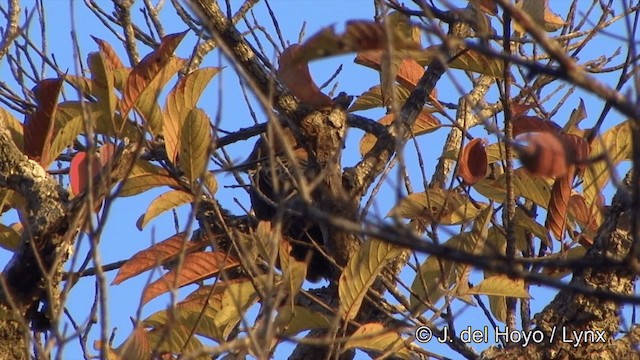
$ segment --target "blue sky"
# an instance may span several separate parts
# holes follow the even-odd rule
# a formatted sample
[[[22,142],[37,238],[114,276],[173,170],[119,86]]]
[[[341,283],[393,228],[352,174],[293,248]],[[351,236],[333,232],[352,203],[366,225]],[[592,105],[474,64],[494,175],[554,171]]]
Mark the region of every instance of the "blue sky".
[[[131,198],[119,199],[114,203],[106,229],[101,239],[100,252],[103,265],[125,259],[143,249],[174,234],[173,217],[169,212],[161,215],[141,232],[136,229],[135,224],[150,202],[165,189],[160,189]],[[98,49],[89,36],[96,36],[112,44],[127,64],[122,47],[113,35],[102,26],[80,1],[58,1],[45,1],[49,41],[49,53],[53,53],[58,63],[71,74],[75,73],[69,20],[70,8],[74,6],[82,62],[86,61],[87,54]],[[372,1],[364,0],[339,1],[335,0],[319,1],[272,0],[271,4],[285,39],[295,43],[302,25],[306,21],[306,36],[311,35],[323,27],[334,24],[339,32],[348,19],[372,19],[374,13]],[[254,124],[241,97],[238,81],[230,66],[212,81],[212,86],[202,96],[200,105],[214,118],[219,110],[222,118],[221,129],[231,131]],[[141,291],[148,279],[146,274],[109,288],[109,328],[118,327],[114,344],[120,344],[132,329],[130,318],[135,317],[138,310]],[[376,72],[353,63],[353,54],[311,63],[311,69],[316,83],[320,84],[326,81],[341,63],[344,68],[338,79],[338,90],[354,95],[360,94],[380,82]],[[95,296],[95,283],[93,278],[84,278],[72,289],[68,303],[69,310],[80,323],[84,323]],[[221,174],[217,176],[220,184],[218,195],[222,204],[237,214],[243,210],[234,203],[236,199],[247,207],[248,197],[242,189],[225,189],[223,185],[233,185],[235,180],[229,175]],[[447,133],[445,128],[417,139],[424,155],[429,179],[437,159],[427,155],[439,153]],[[450,71],[437,87],[441,101],[456,103],[460,95],[451,85],[451,75],[464,85],[468,85],[460,71]],[[384,216],[396,200],[393,190],[396,177],[390,176],[377,200],[373,216]],[[478,309],[457,306],[460,316],[457,323],[460,328],[467,326],[478,328],[490,325]],[[417,164],[414,147],[410,144],[407,148],[407,160],[416,191],[420,191],[421,177]],[[162,17],[166,32],[173,33],[185,30],[186,26],[176,19],[168,3]],[[345,166],[357,161],[357,145],[362,133],[358,131],[350,131],[348,139]],[[603,106],[602,102],[576,92],[585,98],[589,118],[585,122],[585,128],[594,123]],[[532,313],[536,312],[552,298],[552,292],[533,286]],[[233,159],[242,161],[253,147],[254,139],[228,147]],[[163,296],[144,306],[141,313],[143,318],[166,307],[169,301],[168,296]],[[556,121],[563,125],[572,110],[578,105],[578,96],[573,95],[557,116]],[[196,41],[196,37],[191,32],[183,41],[177,51],[178,55],[187,57]],[[264,3],[255,6],[255,13],[261,24],[272,30]],[[66,344],[65,358],[76,359],[80,355],[77,340]],[[456,358],[456,354],[443,345],[430,343],[427,350]],[[228,66],[216,53],[207,57],[204,66]],[[602,47],[595,47],[581,54],[581,61],[601,56]],[[555,12],[563,16],[570,1],[554,1],[550,3]],[[604,129],[623,120],[617,113],[611,113]],[[187,223],[188,210],[185,206],[179,213],[181,231]],[[10,79],[8,65],[3,60],[0,64],[1,79]],[[82,261],[88,247],[86,238],[81,238],[79,253]],[[382,109],[361,113],[376,120],[383,115]],[[495,137],[489,137],[483,129],[478,128],[471,133],[486,138],[495,143]],[[0,249],[0,263],[5,263],[12,255],[8,252]],[[291,347],[283,346],[277,358],[289,353]],[[11,223],[16,218],[10,215],[3,218],[3,223]],[[497,101],[497,91],[489,95],[489,101]],[[88,346],[100,336],[95,330]],[[140,46],[140,52],[143,57],[150,49]],[[110,282],[117,272],[109,272],[106,276]],[[33,4],[26,0],[23,5],[32,10]],[[180,292],[185,294],[193,290],[191,285]],[[99,1],[105,8],[109,8],[109,1]],[[142,7],[142,1],[137,1],[133,9]],[[404,280],[410,284],[413,275],[409,275]],[[136,18],[141,19],[140,12],[134,11]],[[219,87],[224,89],[220,97],[218,91]],[[479,351],[487,345],[476,346]],[[607,42],[607,49],[611,49],[611,43]],[[232,1],[236,7],[239,1]]]

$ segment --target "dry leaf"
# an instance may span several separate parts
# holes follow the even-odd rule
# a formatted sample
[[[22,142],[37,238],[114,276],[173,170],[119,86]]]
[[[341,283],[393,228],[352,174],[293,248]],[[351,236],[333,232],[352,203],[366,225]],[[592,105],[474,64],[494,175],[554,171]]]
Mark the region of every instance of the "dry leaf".
[[[515,148],[524,167],[534,176],[555,177],[559,177],[567,174],[567,164],[565,148],[563,143],[557,135],[547,132],[542,132],[538,133],[527,133],[517,136],[516,141],[521,144]]]
[[[488,164],[487,154],[485,149],[486,141],[479,138],[477,138],[470,141],[463,149],[459,160],[458,175],[462,178],[465,185],[473,185],[476,183],[486,175]]]
[[[332,100],[326,94],[322,93],[311,77],[307,62],[300,59],[299,57],[303,50],[302,45],[294,44],[284,50],[279,59],[279,67],[277,73],[278,79],[302,102],[315,108],[332,107]]]

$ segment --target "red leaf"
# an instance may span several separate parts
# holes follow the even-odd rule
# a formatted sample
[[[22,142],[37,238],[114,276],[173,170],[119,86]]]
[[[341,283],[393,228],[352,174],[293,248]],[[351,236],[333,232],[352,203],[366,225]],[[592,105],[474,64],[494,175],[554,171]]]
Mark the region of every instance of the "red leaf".
[[[520,144],[514,149],[518,152],[520,160],[526,169],[534,176],[555,177],[559,177],[567,174],[567,162],[565,148],[563,143],[557,135],[549,132],[533,132],[520,135],[516,139]]]
[[[185,233],[178,233],[161,242],[154,245],[137,253],[124,264],[120,268],[117,275],[111,284],[116,285],[124,281],[176,258],[183,250],[188,253],[208,245],[209,243],[205,241],[194,242],[185,240]]]
[[[303,49],[301,45],[295,44],[284,50],[279,60],[279,67],[277,73],[278,78],[291,92],[295,96],[302,102],[307,104],[315,108],[332,107],[332,101],[328,96],[321,92],[311,77],[307,62],[300,61],[298,56]]]
[[[123,92],[123,97],[121,103],[123,118],[129,112],[145,89],[169,62],[174,51],[187,32],[187,31],[181,33],[173,34],[165,36],[157,49],[146,56],[136,65],[128,76],[126,85]]]
[[[93,162],[91,168],[91,174],[87,174],[88,164],[88,154],[83,151],[79,151],[73,158],[70,164],[69,177],[72,190],[75,195],[79,194],[85,190],[87,183],[100,173],[110,162],[115,152],[115,145],[108,143],[97,150],[99,155],[97,158],[93,157]]]
[[[463,149],[459,160],[458,175],[462,178],[465,185],[473,185],[486,176],[488,164],[488,160],[485,148],[486,143],[483,139],[477,138],[470,141]]]
[[[546,121],[536,116],[519,116],[514,118],[513,125],[513,135],[514,137],[524,133],[537,132],[547,132],[555,134],[559,134],[562,128],[559,125],[552,121]]]
[[[556,239],[561,240],[563,237],[566,224],[566,220],[571,192],[571,184],[573,180],[575,172],[575,166],[570,166],[567,173],[563,176],[556,179],[553,186],[548,208],[547,216],[545,226],[555,237]]]
[[[160,295],[171,290],[174,286],[181,287],[203,280],[216,275],[221,271],[239,265],[238,261],[229,257],[228,254],[220,252],[197,252],[185,256],[183,264],[178,275],[176,269],[172,270],[159,279],[149,285],[144,292],[142,302],[143,304]]]
[[[87,174],[88,162],[87,152],[81,151],[75,155],[71,161],[69,173],[70,183],[73,193],[77,195],[84,191],[90,178],[92,179],[98,172],[100,165],[98,160],[94,158],[91,168],[91,175]]]
[[[54,130],[54,118],[57,107],[57,101],[63,82],[63,78],[41,80],[33,89],[35,99],[37,106],[35,113],[27,115],[24,125],[24,150],[26,155],[37,161],[44,157],[44,152],[48,149],[51,142]]]

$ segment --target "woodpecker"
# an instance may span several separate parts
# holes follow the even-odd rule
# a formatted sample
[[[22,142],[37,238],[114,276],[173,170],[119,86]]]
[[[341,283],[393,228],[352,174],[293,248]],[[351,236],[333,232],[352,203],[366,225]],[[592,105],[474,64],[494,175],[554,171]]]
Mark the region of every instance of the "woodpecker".
[[[310,175],[307,170],[308,153],[305,149],[298,145],[292,132],[286,128],[277,129],[270,128],[265,135],[257,141],[251,154],[245,163],[253,165],[249,171],[251,182],[250,197],[254,214],[257,219],[263,221],[273,221],[278,219],[282,221],[283,237],[290,242],[292,249],[290,253],[297,261],[307,261],[307,280],[316,282],[323,278],[330,278],[332,274],[332,264],[317,248],[323,249],[324,244],[323,233],[319,225],[307,217],[302,215],[305,205],[300,197],[300,181],[310,182]]]

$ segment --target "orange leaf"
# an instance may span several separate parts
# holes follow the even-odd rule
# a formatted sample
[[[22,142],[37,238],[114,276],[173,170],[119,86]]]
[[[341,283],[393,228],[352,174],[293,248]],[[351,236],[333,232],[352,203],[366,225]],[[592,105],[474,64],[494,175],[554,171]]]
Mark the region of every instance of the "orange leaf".
[[[534,176],[555,177],[561,177],[567,173],[567,163],[564,145],[558,136],[549,132],[542,132],[538,133],[534,132],[520,135],[515,139],[522,144],[515,148],[524,167]]]
[[[295,44],[284,50],[279,59],[279,67],[277,73],[278,78],[300,101],[309,105],[315,108],[332,107],[332,100],[328,96],[321,92],[311,77],[307,62],[299,60],[298,56],[303,49],[301,45]]]
[[[181,251],[189,252],[206,246],[209,242],[193,242],[185,239],[185,233],[178,233],[161,242],[154,245],[137,253],[121,266],[116,277],[111,284],[116,285],[124,281],[167,262],[177,257]]]
[[[107,61],[112,67],[114,69],[120,69],[125,67],[115,51],[109,43],[103,40],[93,36],[91,36],[94,41],[98,44],[100,51],[104,56]]]
[[[569,169],[565,175],[556,179],[553,186],[548,208],[547,216],[545,226],[558,240],[562,240],[566,225],[566,219],[568,210],[568,206],[571,194],[571,184],[573,180],[575,172],[575,167],[570,165]]]
[[[64,78],[59,78],[41,80],[33,89],[34,96],[37,106],[35,113],[27,115],[25,120],[23,129],[24,137],[24,151],[26,155],[39,162],[41,158],[46,158],[45,153],[48,149],[51,142],[54,131],[54,119],[57,108],[57,102],[62,86]]]
[[[175,268],[159,279],[149,285],[144,291],[142,302],[143,304],[164,293],[170,291],[173,286],[182,287],[208,278],[217,275],[220,271],[239,265],[238,261],[231,258],[226,253],[218,252],[197,252],[185,256],[179,275]]]
[[[135,66],[128,76],[126,85],[123,91],[123,97],[121,103],[121,111],[124,119],[145,89],[162,70],[166,64],[168,64],[174,51],[187,32],[187,31],[181,33],[173,34],[165,36],[157,49],[146,56]]]
[[[465,185],[473,185],[483,178],[486,174],[488,165],[488,160],[485,147],[486,143],[483,139],[477,138],[470,141],[463,149],[459,160],[458,175],[462,178]]]

